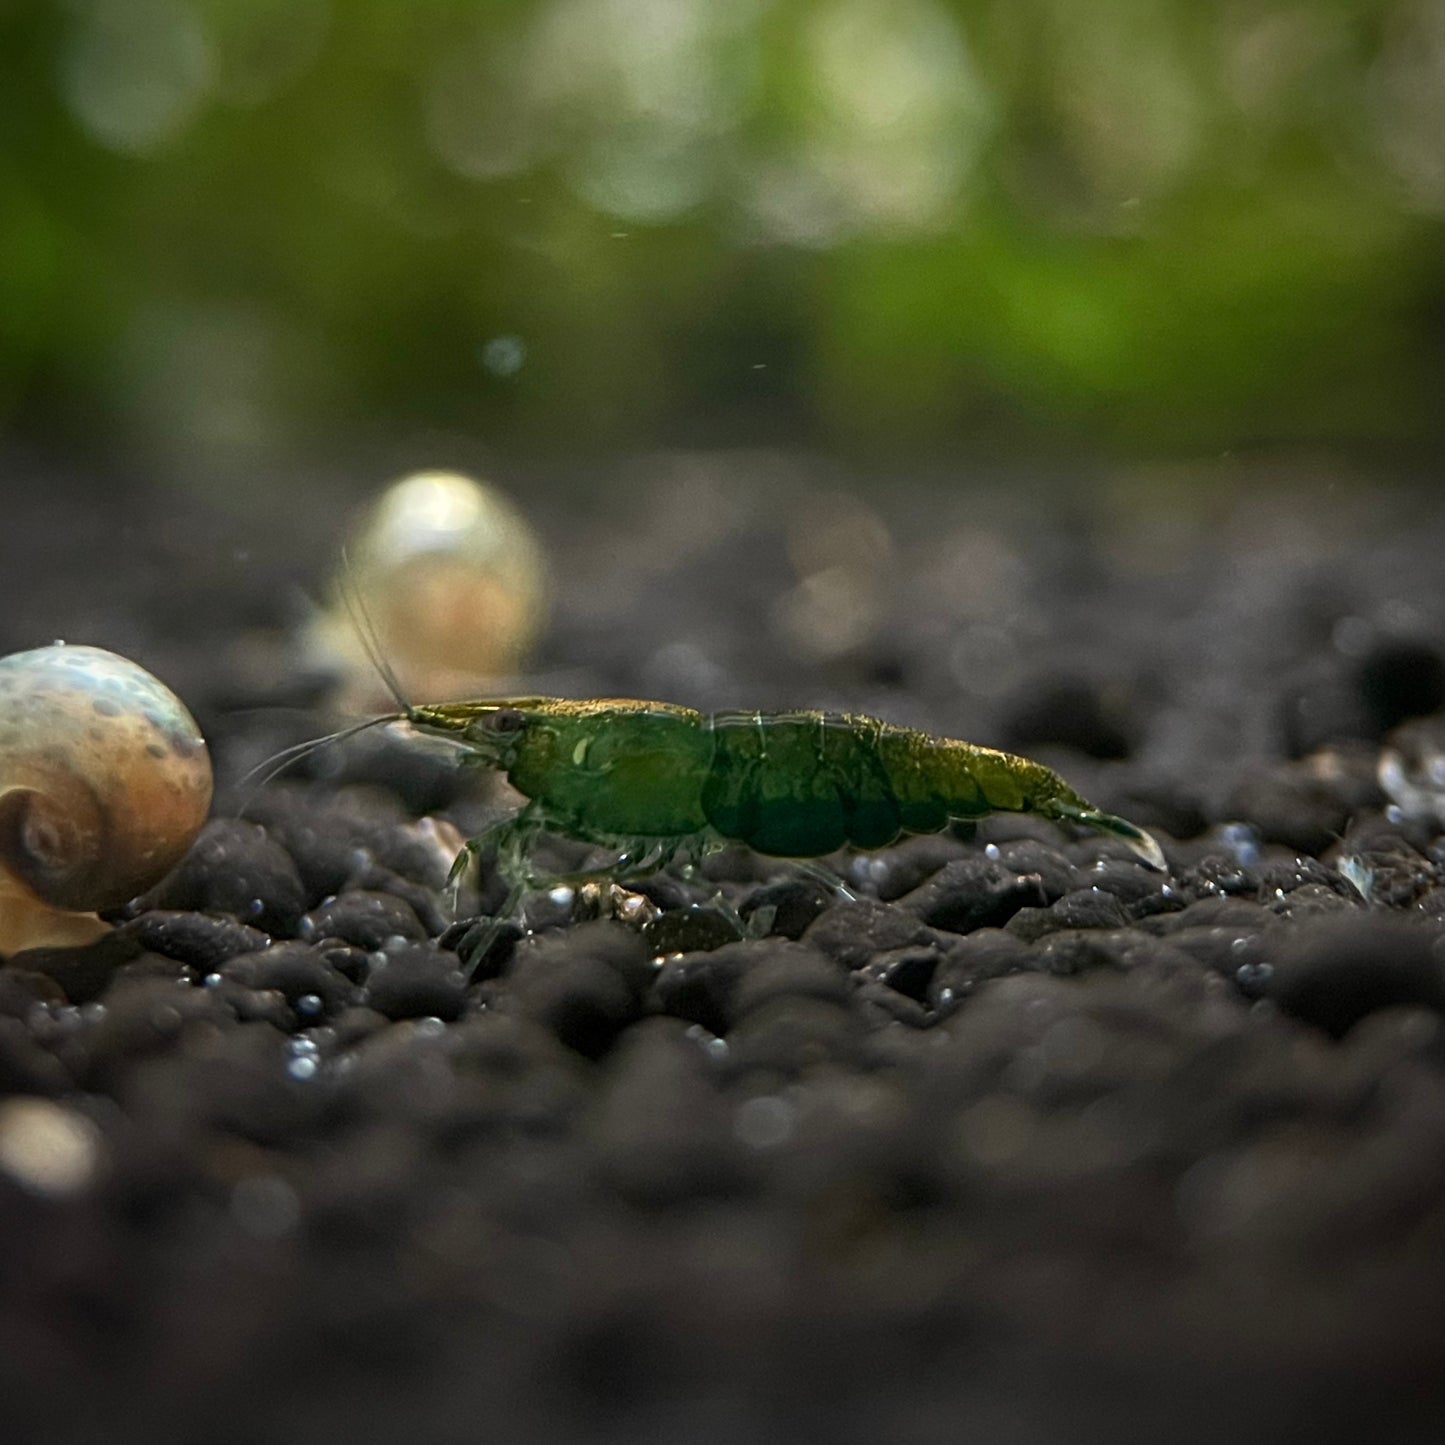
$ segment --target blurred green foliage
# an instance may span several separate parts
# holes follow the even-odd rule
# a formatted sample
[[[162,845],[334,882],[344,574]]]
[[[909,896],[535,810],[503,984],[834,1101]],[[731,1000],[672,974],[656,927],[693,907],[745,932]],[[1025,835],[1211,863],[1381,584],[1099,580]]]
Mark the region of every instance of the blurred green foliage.
[[[454,427],[521,450],[783,439],[871,453],[1083,445],[1146,453],[1280,441],[1431,446],[1439,431],[1444,11],[1435,0],[1091,0],[116,0],[0,1],[0,426],[67,428],[106,441],[250,450],[413,426]]]

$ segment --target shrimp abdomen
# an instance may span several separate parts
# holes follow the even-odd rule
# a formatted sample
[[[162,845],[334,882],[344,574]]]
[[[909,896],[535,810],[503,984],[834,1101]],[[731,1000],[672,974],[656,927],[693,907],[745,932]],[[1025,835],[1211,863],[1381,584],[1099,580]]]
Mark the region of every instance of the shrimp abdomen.
[[[893,842],[904,829],[900,809],[876,742],[880,724],[873,719],[810,711],[775,714],[728,712],[713,714],[703,725],[712,735],[712,762],[703,791],[703,806],[711,826],[719,833],[762,852],[787,857],[817,857],[847,845],[873,849]]]

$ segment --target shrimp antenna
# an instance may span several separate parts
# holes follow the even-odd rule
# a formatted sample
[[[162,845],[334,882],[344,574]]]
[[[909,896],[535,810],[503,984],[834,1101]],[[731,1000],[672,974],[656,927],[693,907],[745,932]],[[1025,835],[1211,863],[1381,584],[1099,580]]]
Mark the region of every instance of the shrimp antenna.
[[[260,790],[297,762],[326,746],[344,741],[373,727],[400,719],[398,714],[384,714],[347,727],[288,747],[268,757],[246,772],[237,782],[237,787],[249,789],[251,794]]]
[[[412,707],[402,688],[398,677],[386,657],[375,625],[356,577],[356,573],[348,551],[342,547],[343,576],[338,586],[339,595],[367,658],[377,672],[404,717],[412,717]]]

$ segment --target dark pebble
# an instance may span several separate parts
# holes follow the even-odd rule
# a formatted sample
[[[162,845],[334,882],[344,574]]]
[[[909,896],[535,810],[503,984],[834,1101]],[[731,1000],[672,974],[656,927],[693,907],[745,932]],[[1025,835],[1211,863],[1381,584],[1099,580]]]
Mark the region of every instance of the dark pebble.
[[[311,1081],[294,1078],[288,1067],[300,1056],[292,1052],[292,1040],[273,1028],[253,1025],[208,1032],[203,1047],[178,1047],[156,1055],[142,1068],[133,1071],[118,1094],[123,1107],[135,1117],[152,1120],[170,1130],[190,1129],[268,1148],[307,1137],[317,1125],[327,1106],[326,1096]]]
[[[806,877],[794,877],[766,884],[752,891],[739,909],[740,916],[750,924],[766,918],[765,933],[798,940],[821,913],[837,900],[836,890],[831,890],[817,880]]]
[[[931,927],[955,933],[967,933],[981,927],[999,927],[1025,906],[1044,906],[1053,901],[1039,873],[1018,874],[1001,862],[976,857],[956,860],[898,901],[898,907],[916,915],[921,921]]]
[[[238,1022],[268,1024],[280,1032],[287,1033],[294,1031],[298,1023],[298,1016],[280,990],[262,990],[224,979],[220,974],[211,974],[204,981],[205,990],[228,1009]]]
[[[1010,840],[994,845],[993,855],[999,863],[1016,874],[1037,876],[1040,880],[1045,904],[1085,884],[1081,871],[1053,841],[1048,842],[1031,837]],[[1091,842],[1100,841],[1091,837]]]
[[[1253,928],[1202,925],[1173,931],[1168,936],[1168,944],[1218,973],[1231,978],[1241,978],[1247,983],[1257,977],[1260,968],[1270,964],[1274,949],[1268,935],[1263,932],[1264,919],[1262,915]]]
[[[704,891],[665,872],[661,872],[628,883],[628,888],[646,897],[663,911],[686,909],[704,901],[711,890]]]
[[[617,923],[600,921],[578,926],[565,934],[528,938],[515,948],[504,983],[508,1000],[526,1016],[542,1023],[570,1048],[587,1057],[596,1058],[605,1053],[623,1027],[640,1014],[642,992],[653,972],[648,949],[638,934]]]
[[[1376,1074],[1384,1074],[1401,1062],[1417,1060],[1437,1070],[1445,1070],[1445,1018],[1436,1010],[1407,1006],[1379,1010],[1364,1018],[1350,1030],[1345,1046],[1355,1058],[1368,1061],[1368,1065]]]
[[[144,913],[122,926],[120,931],[134,938],[149,951],[182,961],[202,975],[212,973],[230,958],[264,949],[270,944],[270,937],[259,930],[226,918],[191,912],[157,910]]]
[[[805,931],[802,941],[850,969],[862,966],[879,951],[918,944],[942,944],[944,938],[912,914],[897,906],[860,899],[854,902],[837,904],[825,910]]]
[[[357,1004],[346,1007],[329,1024],[337,1047],[344,1049],[356,1044],[389,1027],[392,1021],[376,1010],[364,1005]]]
[[[1001,929],[981,929],[953,943],[944,953],[930,983],[930,1001],[936,1008],[947,1009],[972,993],[981,982],[1030,969],[1036,965],[1033,948],[1017,935]]]
[[[947,864],[972,853],[974,849],[946,832],[914,836],[870,858],[878,898],[886,902],[896,900],[917,887]]]
[[[12,965],[0,965],[0,1016],[24,1019],[36,1004],[63,1004],[68,1001],[64,990],[50,975],[39,971]]]
[[[457,1074],[481,1082],[499,1117],[523,1127],[554,1128],[592,1099],[595,1077],[590,1065],[534,1020],[494,1011],[469,1016],[447,1030],[447,1054]]]
[[[357,875],[349,886],[349,891],[370,891],[397,898],[409,906],[421,922],[428,934],[438,934],[448,926],[451,917],[439,889],[413,880],[391,870],[378,866],[371,866]]]
[[[1227,895],[1256,899],[1261,892],[1262,880],[1259,871],[1249,862],[1241,861],[1241,857],[1258,858],[1251,844],[1235,854],[1209,852],[1179,875],[1176,891],[1190,898],[1203,899]]]
[[[639,993],[649,987],[656,976],[657,966],[653,955],[636,931],[617,922],[603,919],[583,923],[568,933],[566,952],[588,957],[613,969],[626,983],[629,988]],[[542,947],[541,951],[544,956],[548,951]]]
[[[1091,888],[1068,893],[1045,908],[1024,908],[1009,919],[1004,927],[1027,942],[1034,942],[1050,933],[1068,929],[1107,929],[1124,927],[1129,918],[1122,903],[1113,895]]]
[[[338,940],[320,942],[311,946],[326,964],[352,983],[360,983],[364,981],[371,966],[372,952]]]
[[[528,892],[523,897],[521,910],[525,931],[535,934],[563,930],[574,924],[595,918],[589,903],[579,896],[579,890],[563,886]]]
[[[808,944],[783,940],[759,940],[736,946],[747,951],[748,961],[740,976],[734,1002],[735,1016],[740,1019],[754,1009],[783,997],[808,997],[839,1003],[846,1002],[850,991],[848,975],[835,961]]]
[[[741,1018],[727,1036],[729,1066],[741,1074],[759,1070],[792,1078],[823,1065],[857,1062],[863,1053],[863,1021],[860,1014],[846,1005],[823,998],[787,994],[763,1003]]]
[[[51,978],[74,1005],[97,999],[110,984],[118,968],[138,958],[145,951],[139,940],[120,930],[116,930],[87,945],[71,948],[41,948],[25,950],[12,956],[11,963]]]
[[[704,953],[686,954],[665,960],[653,985],[653,999],[663,1013],[700,1025],[715,1034],[724,1034],[733,1022],[735,994],[739,981],[750,966],[754,955],[750,946],[739,944]]]
[[[735,919],[715,908],[704,906],[694,906],[664,913],[646,923],[641,930],[642,936],[656,956],[714,950],[742,938],[742,930]]]
[[[1261,894],[1267,899],[1273,894],[1288,894],[1310,886],[1324,886],[1345,895],[1351,891],[1342,882],[1337,872],[1315,858],[1297,856],[1293,858],[1265,857],[1258,868]]]
[[[869,976],[866,970],[860,972],[858,985],[853,996],[854,1008],[870,1030],[889,1023],[903,1024],[913,1028],[926,1028],[935,1016],[927,1004],[891,986],[885,981]]]
[[[235,1014],[214,989],[180,986],[170,980],[150,979],[120,985],[106,992],[103,1012],[65,1043],[63,1056],[86,1087],[105,1089],[136,1068],[139,1060],[178,1049],[187,1033],[201,1028],[212,1039],[235,1019]]]
[[[159,954],[144,952],[136,958],[120,965],[112,976],[110,987],[121,986],[134,981],[156,979],[179,985],[193,983],[197,977],[191,967],[180,960]]]
[[[257,824],[233,818],[217,818],[207,823],[190,852],[165,880],[138,901],[139,908],[228,914],[238,921],[274,935],[292,937],[306,905],[306,892],[295,864],[285,849]]]
[[[732,1108],[715,1083],[715,1072],[701,1046],[678,1020],[652,1019],[637,1024],[605,1063],[590,1142],[599,1170],[623,1199],[645,1208],[654,1209],[737,1195],[748,1173],[747,1165],[731,1126]]]
[[[1300,925],[1280,947],[1267,995],[1284,1011],[1339,1038],[1373,1011],[1398,1006],[1418,1006],[1445,1013],[1445,941],[1434,922],[1368,914],[1348,919],[1310,920]]]
[[[1423,915],[1434,918],[1445,916],[1445,887],[1436,886],[1428,889],[1417,897],[1414,908]]]
[[[306,914],[300,921],[299,933],[306,939],[338,939],[367,950],[380,949],[389,939],[400,938],[412,941],[423,941],[429,934],[408,903],[390,894],[359,890],[341,894]]]
[[[440,890],[445,886],[458,852],[460,835],[450,822],[424,815],[415,821],[409,819],[375,831],[370,838],[369,847],[377,866],[387,873],[432,890]]]
[[[853,1006],[871,1029],[890,1023],[902,1023],[914,1029],[923,1029],[934,1017],[928,994],[941,957],[933,948],[899,948],[888,954],[883,954],[853,973]]]
[[[335,790],[312,785],[283,783],[267,789],[249,804],[246,811],[289,851],[311,899],[342,893],[348,886],[358,886],[357,874],[366,870],[374,857],[377,839],[403,819],[395,797],[380,790],[352,787]]]
[[[1362,906],[1358,895],[1353,895],[1339,888],[1317,883],[1308,883],[1286,892],[1282,896],[1269,900],[1268,906],[1272,912],[1295,919],[1324,914],[1350,913],[1356,911]]]
[[[854,974],[855,982],[861,987],[863,983],[876,983],[894,992],[923,1004],[927,1004],[931,985],[942,956],[936,949],[905,948],[880,955]]]
[[[1130,918],[1137,922],[1181,911],[1188,906],[1191,900],[1170,884],[1161,884],[1157,892],[1129,905],[1127,911]]]
[[[449,1021],[460,1017],[466,1005],[467,979],[457,954],[426,941],[389,950],[375,957],[367,976],[364,998],[370,1008],[390,1019],[434,1017]]]
[[[354,984],[338,972],[319,949],[307,944],[290,942],[230,959],[218,971],[224,981],[251,989],[280,992],[294,1008],[302,998],[316,997],[328,1015],[350,1002],[355,992]]]
[[[1244,931],[1256,931],[1268,923],[1268,913],[1259,903],[1251,900],[1221,896],[1200,898],[1179,910],[1138,920],[1138,926],[1155,935],[1170,936],[1188,929],[1202,927],[1234,928]]]
[[[1060,931],[1049,934],[1036,948],[1034,966],[1041,972],[1059,976],[1076,976],[1102,969],[1127,970],[1142,947],[1147,948],[1152,942],[1147,936],[1125,929],[1111,930],[1088,928]]]
[[[1165,885],[1159,874],[1137,862],[1109,859],[1102,861],[1086,873],[1087,885],[1113,897],[1132,911],[1148,913],[1183,906],[1162,892]]]
[[[518,941],[524,936],[522,928],[512,921],[483,916],[458,920],[443,931],[437,940],[438,946],[454,951],[462,961],[469,977],[475,981],[487,980],[499,976],[508,965]]]
[[[65,1066],[48,1050],[36,1041],[33,1031],[20,1019],[0,1014],[0,1095],[23,1094],[55,1095],[67,1092],[74,1088],[74,1081]]]

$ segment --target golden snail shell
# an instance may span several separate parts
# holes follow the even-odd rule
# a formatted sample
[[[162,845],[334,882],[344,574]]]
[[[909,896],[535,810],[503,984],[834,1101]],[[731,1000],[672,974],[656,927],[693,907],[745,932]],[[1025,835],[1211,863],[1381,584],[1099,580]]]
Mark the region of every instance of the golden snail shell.
[[[185,854],[206,819],[213,787],[208,752],[195,721],[175,695],[137,664],[100,648],[57,644],[0,658],[0,954],[28,947],[86,942],[106,930],[93,913],[125,902],[161,879]]]
[[[509,498],[498,489],[454,472],[426,471],[410,475],[388,488],[365,514],[347,546],[349,569],[337,582],[338,599],[314,630],[312,641],[323,653],[342,664],[352,685],[347,710],[366,711],[372,701],[384,706],[377,677],[341,595],[349,585],[358,593],[385,659],[392,666],[410,697],[431,701],[487,690],[488,682],[519,671],[545,613],[545,572],[542,549],[530,524]]]

